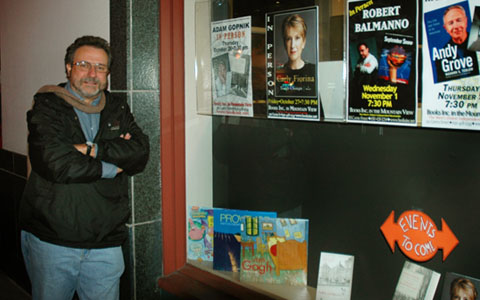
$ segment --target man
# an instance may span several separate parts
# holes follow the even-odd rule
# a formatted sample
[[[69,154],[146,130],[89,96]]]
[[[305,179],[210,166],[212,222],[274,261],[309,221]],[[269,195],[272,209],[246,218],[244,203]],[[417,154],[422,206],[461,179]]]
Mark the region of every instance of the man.
[[[375,56],[370,54],[370,50],[366,43],[360,43],[357,48],[360,56],[356,66],[356,76],[371,79],[372,75],[378,68],[378,62]]]
[[[456,44],[460,45],[467,41],[468,35],[467,31],[468,23],[465,11],[463,7],[459,5],[456,5],[449,7],[445,10],[443,18],[444,22],[443,26],[446,31],[451,37],[451,41]]]
[[[220,60],[217,65],[217,76],[215,81],[216,91],[216,97],[220,97],[229,94],[230,90],[231,80],[231,73],[227,71],[227,66],[226,68],[225,62]]]
[[[127,177],[142,171],[147,163],[149,152],[148,138],[137,125],[125,100],[115,98],[106,91],[108,74],[112,59],[109,44],[101,37],[85,36],[77,39],[66,50],[65,65],[68,82],[57,86],[44,86],[35,94],[33,108],[27,112],[29,156],[32,168],[25,189],[20,208],[20,218],[22,249],[27,271],[31,280],[33,299],[71,299],[76,291],[80,299],[119,299],[119,279],[125,267],[121,247],[127,236],[126,223],[129,217]]]
[[[443,16],[444,28],[451,38],[442,49],[455,49],[446,52],[452,54],[435,60],[437,75],[437,82],[456,79],[475,75],[479,75],[477,57],[475,52],[467,50],[468,34],[467,30],[468,26],[468,19],[464,8],[460,5],[453,5],[446,9]]]

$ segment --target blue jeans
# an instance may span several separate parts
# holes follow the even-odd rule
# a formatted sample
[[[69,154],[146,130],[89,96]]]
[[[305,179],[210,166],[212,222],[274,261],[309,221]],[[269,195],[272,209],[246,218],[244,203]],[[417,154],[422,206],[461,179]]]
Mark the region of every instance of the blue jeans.
[[[119,287],[120,277],[124,270],[124,261],[121,247],[117,247],[97,249],[80,249],[60,246],[42,241],[29,232],[21,231],[21,244],[26,267],[32,286],[32,300],[71,300],[76,290],[80,299],[103,300],[119,300]]]

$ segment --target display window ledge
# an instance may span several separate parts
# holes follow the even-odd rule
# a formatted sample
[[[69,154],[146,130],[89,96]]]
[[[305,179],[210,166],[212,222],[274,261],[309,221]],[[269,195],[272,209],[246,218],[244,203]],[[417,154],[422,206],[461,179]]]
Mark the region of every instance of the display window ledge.
[[[206,262],[188,261],[185,265],[176,271],[166,276],[159,279],[159,287],[170,293],[183,298],[210,299],[226,299],[230,298],[245,299],[315,299],[316,290],[311,287],[301,287],[285,285],[242,282],[239,279],[239,273],[233,272],[213,270],[211,262]]]

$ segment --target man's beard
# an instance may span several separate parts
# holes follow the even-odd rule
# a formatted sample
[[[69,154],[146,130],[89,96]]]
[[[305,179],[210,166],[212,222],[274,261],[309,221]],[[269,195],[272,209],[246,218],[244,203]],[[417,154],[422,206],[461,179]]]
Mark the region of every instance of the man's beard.
[[[105,90],[107,83],[102,84],[98,78],[92,78],[86,77],[88,78],[83,78],[79,80],[72,83],[72,85],[77,93],[82,97],[85,98],[95,98],[104,90]],[[85,89],[82,87],[83,83],[88,83],[91,82],[98,84],[98,86],[93,92],[89,92]]]

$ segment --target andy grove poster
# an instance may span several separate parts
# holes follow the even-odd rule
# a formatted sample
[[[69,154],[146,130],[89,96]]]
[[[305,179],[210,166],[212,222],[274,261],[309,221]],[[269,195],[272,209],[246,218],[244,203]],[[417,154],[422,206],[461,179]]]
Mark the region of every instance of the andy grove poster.
[[[480,81],[478,59],[478,52],[480,48],[479,34],[480,16],[480,1],[473,1],[432,0],[423,2],[424,22],[423,39],[424,43],[423,52],[423,82],[422,105],[422,126],[428,127],[462,129],[480,129],[480,107],[479,103],[480,91]]]

